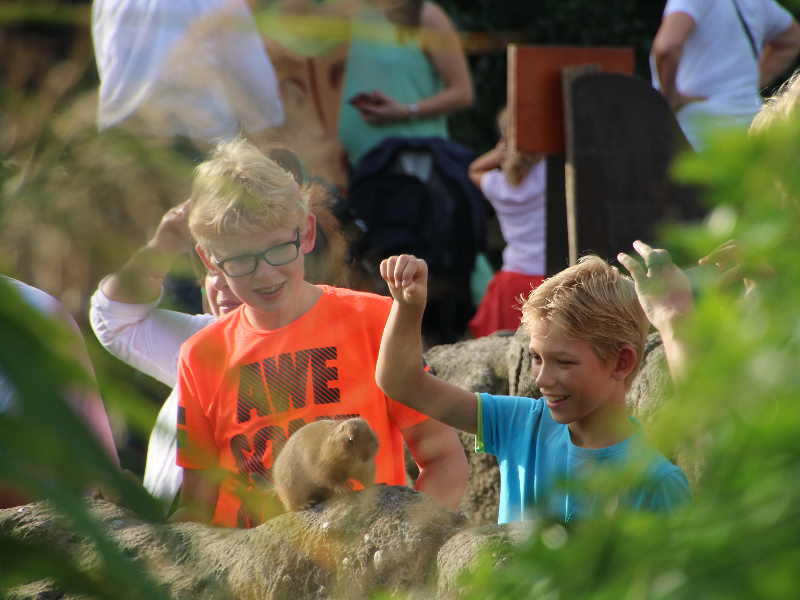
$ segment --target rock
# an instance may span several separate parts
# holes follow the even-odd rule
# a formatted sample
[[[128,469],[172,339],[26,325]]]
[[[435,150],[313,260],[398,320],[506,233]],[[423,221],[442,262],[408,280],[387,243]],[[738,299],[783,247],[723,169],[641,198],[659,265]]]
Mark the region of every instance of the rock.
[[[505,358],[510,338],[506,332],[449,345],[436,346],[425,352],[425,358],[433,374],[468,391],[504,395],[509,393],[509,374]]]
[[[459,431],[457,433],[467,456],[469,467],[469,480],[467,488],[457,508],[461,512],[466,516],[468,526],[473,527],[497,523],[499,510],[500,484],[500,473],[498,463],[494,455],[475,452],[475,435]]]
[[[369,598],[379,589],[391,592],[432,589],[436,581],[436,559],[441,546],[464,526],[465,517],[439,506],[423,494],[401,486],[378,486],[318,504],[307,510],[285,514],[251,530],[219,529],[192,523],[165,525],[145,523],[124,509],[100,500],[87,500],[94,518],[105,525],[105,533],[123,552],[137,563],[174,599],[225,600],[348,598]],[[70,532],[67,524],[44,503],[30,505],[21,513],[16,509],[0,510],[0,532],[34,543],[53,543],[65,557],[90,567],[100,559],[91,542]],[[63,596],[45,582],[31,582],[12,591],[14,600],[41,600]],[[122,521],[124,526],[113,526],[113,521]]]
[[[660,335],[658,332],[649,335],[646,341],[642,365],[626,397],[626,401],[629,414],[638,419],[646,430],[656,421],[658,416],[664,408],[672,391],[672,384]]]
[[[501,569],[509,564],[515,547],[529,538],[536,525],[531,522],[510,524],[490,525],[463,530],[452,537],[440,550],[437,563],[439,574],[437,600],[453,600],[462,596],[465,591],[461,584],[464,573],[473,573],[484,560],[489,560],[493,569]]]
[[[509,377],[509,394],[516,396],[539,398],[541,395],[534,379],[531,368],[531,360],[529,348],[530,338],[524,328],[520,327],[511,339],[509,345],[506,356],[506,360]]]

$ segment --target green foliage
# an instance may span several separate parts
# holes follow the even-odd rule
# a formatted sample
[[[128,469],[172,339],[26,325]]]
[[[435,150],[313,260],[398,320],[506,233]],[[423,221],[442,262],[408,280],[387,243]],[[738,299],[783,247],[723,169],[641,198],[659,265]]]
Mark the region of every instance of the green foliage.
[[[100,525],[91,518],[81,497],[88,488],[102,484],[115,491],[137,513],[150,520],[160,520],[162,516],[158,505],[143,489],[129,481],[111,461],[84,423],[64,400],[65,391],[75,385],[86,386],[90,380],[74,360],[74,335],[28,306],[5,280],[0,280],[0,348],[0,368],[17,389],[18,411],[0,414],[0,481],[35,498],[49,500],[57,511],[69,519],[75,532],[92,540],[102,560],[92,567],[80,566],[39,543],[13,537],[7,532],[0,532],[0,589],[34,580],[54,577],[63,589],[104,598],[160,598],[164,595],[122,553],[105,535]]]
[[[664,242],[680,256],[698,258],[732,237],[746,245],[744,261],[755,263],[766,259],[778,275],[741,300],[728,290],[708,287],[699,298],[696,315],[683,332],[693,347],[691,374],[664,412],[654,436],[656,444],[687,448],[702,473],[692,509],[671,519],[621,513],[610,504],[603,518],[572,526],[542,524],[509,566],[493,573],[486,569],[472,581],[470,598],[625,599],[794,599],[800,594],[797,566],[800,562],[800,409],[800,266],[798,259],[800,235],[800,120],[774,125],[769,136],[755,139],[732,133],[721,134],[712,148],[700,156],[684,156],[675,169],[680,179],[705,185],[713,209],[704,226],[676,226],[665,232]]]

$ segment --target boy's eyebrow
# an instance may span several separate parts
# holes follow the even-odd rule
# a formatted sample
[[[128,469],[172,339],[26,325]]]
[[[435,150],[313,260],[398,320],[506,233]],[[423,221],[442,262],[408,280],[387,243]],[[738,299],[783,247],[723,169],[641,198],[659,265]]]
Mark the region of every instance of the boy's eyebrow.
[[[559,357],[574,357],[574,353],[567,350],[555,350],[544,352],[539,351],[529,346],[529,353],[539,355],[544,354],[548,356]]]

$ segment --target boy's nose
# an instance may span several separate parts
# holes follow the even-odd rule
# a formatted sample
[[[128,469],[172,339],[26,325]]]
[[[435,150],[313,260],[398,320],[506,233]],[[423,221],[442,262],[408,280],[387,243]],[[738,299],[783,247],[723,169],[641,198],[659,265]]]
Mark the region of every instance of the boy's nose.
[[[217,290],[223,290],[228,288],[228,284],[223,273],[220,271],[215,274],[209,273],[207,276],[209,285],[213,288]]]
[[[555,380],[552,375],[552,369],[543,365],[533,367],[533,375],[537,387],[546,389],[554,384]]]
[[[273,275],[277,271],[277,267],[271,265],[263,258],[259,258],[253,275],[258,278],[267,278]]]

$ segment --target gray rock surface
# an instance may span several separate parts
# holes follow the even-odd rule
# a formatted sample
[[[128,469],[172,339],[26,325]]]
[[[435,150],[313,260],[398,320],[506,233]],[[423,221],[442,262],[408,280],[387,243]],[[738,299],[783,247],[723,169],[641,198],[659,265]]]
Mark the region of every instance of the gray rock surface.
[[[474,572],[484,561],[488,561],[493,569],[501,569],[509,565],[515,546],[527,540],[535,529],[534,523],[528,522],[514,524],[490,525],[468,529],[459,532],[446,542],[438,554],[437,568],[439,573],[437,597],[440,600],[454,600],[464,593],[463,580],[465,574]]]
[[[111,540],[146,571],[173,599],[217,600],[368,598],[380,589],[393,593],[407,590],[428,591],[435,589],[437,554],[444,543],[464,526],[464,516],[440,507],[423,494],[401,486],[380,486],[352,493],[299,512],[285,514],[251,530],[218,529],[198,524],[159,525],[142,522],[130,512],[104,501],[88,500],[93,517],[104,524]],[[43,502],[23,508],[0,510],[0,532],[31,542],[52,543],[62,555],[90,566],[99,559],[93,544],[71,532],[66,524]],[[59,592],[45,582],[34,582],[14,589],[9,597],[18,600],[40,600],[62,597]]]

